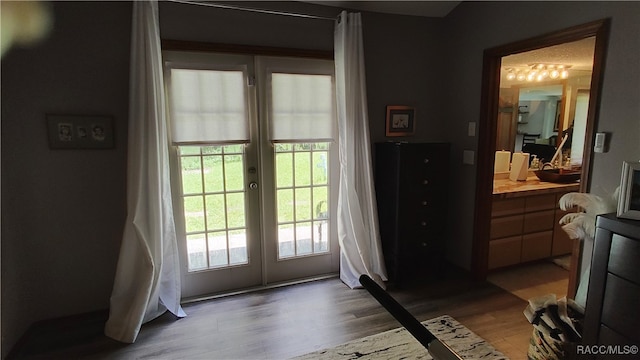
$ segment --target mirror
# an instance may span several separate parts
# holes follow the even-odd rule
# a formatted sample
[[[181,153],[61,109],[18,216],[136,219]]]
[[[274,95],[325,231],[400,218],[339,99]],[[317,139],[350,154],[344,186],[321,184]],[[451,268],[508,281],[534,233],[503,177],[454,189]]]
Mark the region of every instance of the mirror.
[[[563,165],[576,169],[581,169],[584,150],[590,85],[592,75],[595,46],[595,35],[584,39],[502,57],[500,72],[499,102],[497,120],[496,149],[513,152],[528,152],[537,157],[542,164],[550,162],[558,146],[562,145]],[[567,140],[562,144],[563,136],[567,134]]]

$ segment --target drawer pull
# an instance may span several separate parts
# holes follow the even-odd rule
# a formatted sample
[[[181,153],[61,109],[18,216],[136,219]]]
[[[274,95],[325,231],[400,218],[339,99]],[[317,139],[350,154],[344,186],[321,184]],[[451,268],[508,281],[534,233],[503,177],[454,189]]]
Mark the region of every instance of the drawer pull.
[[[421,224],[421,226],[426,226],[427,224],[427,222],[426,221],[422,221]]]
[[[425,206],[427,205],[427,201],[422,201],[422,205]]]
[[[427,243],[425,242],[423,242],[421,243],[422,247],[427,247]]]
[[[426,164],[429,163],[430,160],[427,158],[425,158],[423,162]]]
[[[423,179],[423,184],[426,185],[430,182],[426,179],[424,181]]]

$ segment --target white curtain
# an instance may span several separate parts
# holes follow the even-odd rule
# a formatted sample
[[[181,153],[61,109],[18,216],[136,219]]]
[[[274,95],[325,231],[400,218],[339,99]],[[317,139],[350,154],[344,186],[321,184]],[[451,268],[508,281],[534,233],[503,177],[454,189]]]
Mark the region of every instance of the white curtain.
[[[134,1],[133,6],[130,81],[130,104],[128,140],[127,218],[124,230],[114,285],[110,301],[110,315],[105,327],[105,335],[128,344],[134,342],[142,324],[159,316],[168,310],[180,318],[186,315],[180,305],[180,275],[170,187],[164,88],[160,44],[157,1]]]
[[[334,43],[336,74],[336,87],[339,139],[340,176],[338,207],[338,232],[341,250],[340,267],[340,279],[351,288],[361,287],[358,280],[361,274],[366,274],[383,287],[387,278],[384,264],[378,227],[377,209],[373,183],[373,174],[370,148],[362,32],[361,17],[359,13],[348,13],[343,11],[336,26]]]

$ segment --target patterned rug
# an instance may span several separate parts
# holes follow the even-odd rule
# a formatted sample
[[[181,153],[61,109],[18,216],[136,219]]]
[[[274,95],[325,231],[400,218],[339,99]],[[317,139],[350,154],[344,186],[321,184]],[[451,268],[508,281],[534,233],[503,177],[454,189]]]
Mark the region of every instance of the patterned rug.
[[[335,347],[314,352],[294,358],[296,360],[311,360],[322,359],[326,360],[375,359],[433,359],[427,350],[404,328],[399,328],[349,342]],[[448,345],[464,359],[508,359],[505,355],[499,352],[483,339],[447,315],[422,322],[429,331],[439,339]]]

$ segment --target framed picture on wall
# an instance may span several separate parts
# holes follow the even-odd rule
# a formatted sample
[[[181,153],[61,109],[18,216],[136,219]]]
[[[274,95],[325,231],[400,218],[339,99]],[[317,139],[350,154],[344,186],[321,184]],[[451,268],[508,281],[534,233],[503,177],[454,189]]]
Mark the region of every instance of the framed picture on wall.
[[[79,115],[60,115],[46,114],[50,149],[106,149],[114,147],[114,139],[113,120],[111,116]]]
[[[619,198],[617,210],[617,216],[621,218],[640,220],[640,162],[623,161]]]
[[[386,136],[390,137],[405,136],[413,135],[415,131],[415,108],[407,106],[386,106]]]

